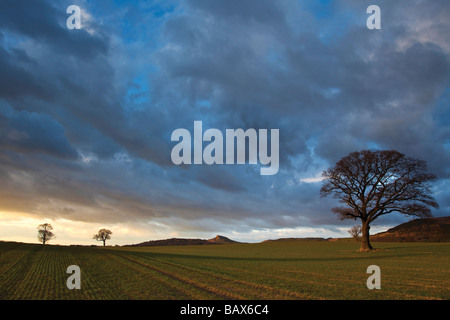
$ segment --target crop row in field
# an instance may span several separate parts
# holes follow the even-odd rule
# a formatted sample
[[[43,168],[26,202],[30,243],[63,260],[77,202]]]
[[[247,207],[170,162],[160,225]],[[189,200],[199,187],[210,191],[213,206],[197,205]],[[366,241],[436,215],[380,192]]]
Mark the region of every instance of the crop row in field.
[[[0,299],[147,299],[151,300],[210,299],[254,300],[269,299],[279,300],[328,299],[449,299],[450,275],[450,251],[447,244],[380,244],[380,251],[369,253],[356,253],[356,244],[348,242],[301,242],[291,241],[273,243],[175,247],[129,248],[101,248],[50,246],[10,243],[0,243]],[[370,290],[366,287],[367,267],[373,264],[378,265],[382,273],[382,289]],[[69,290],[65,284],[69,275],[65,272],[69,265],[78,265],[81,270],[81,290]]]

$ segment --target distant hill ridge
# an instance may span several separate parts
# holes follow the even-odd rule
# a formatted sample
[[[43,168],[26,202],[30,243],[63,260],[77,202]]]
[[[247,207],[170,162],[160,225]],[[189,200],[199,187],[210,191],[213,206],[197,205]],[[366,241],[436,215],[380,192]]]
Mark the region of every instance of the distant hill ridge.
[[[150,246],[175,246],[198,245],[208,245],[227,244],[240,243],[223,236],[217,235],[216,237],[207,240],[203,239],[195,239],[179,238],[175,238],[159,240],[153,240],[132,245],[125,245],[129,247]]]
[[[421,219],[417,219],[401,224],[386,231],[371,236],[371,241],[400,242],[450,242],[450,216],[448,217],[442,217]]]
[[[369,236],[371,241],[388,242],[450,242],[450,216],[444,217],[421,219],[417,219],[401,224],[386,231]],[[125,245],[125,247],[167,246],[207,245],[230,244],[241,243],[222,236],[218,235],[211,239],[197,239],[175,238],[160,240],[154,240],[131,245]],[[265,240],[261,242],[305,241],[332,241],[338,239],[328,238],[311,237],[309,238],[285,238]]]
[[[275,242],[292,241],[328,241],[333,238],[312,237],[301,238],[297,238],[289,237],[291,238],[287,238],[271,239],[265,240],[262,242]]]

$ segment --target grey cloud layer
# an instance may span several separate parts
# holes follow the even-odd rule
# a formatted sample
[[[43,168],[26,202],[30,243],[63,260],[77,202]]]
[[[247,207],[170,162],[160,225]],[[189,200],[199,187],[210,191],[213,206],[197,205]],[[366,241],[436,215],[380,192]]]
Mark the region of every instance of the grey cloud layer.
[[[65,6],[42,1],[38,15],[28,1],[1,1],[0,9],[0,172],[3,183],[0,189],[3,209],[28,211],[37,215],[58,216],[85,221],[163,221],[193,228],[203,220],[202,228],[216,229],[226,225],[241,229],[341,224],[330,212],[334,201],[319,198],[319,183],[303,183],[299,179],[313,176],[349,152],[373,146],[391,148],[428,161],[430,169],[439,175],[441,187],[449,191],[449,174],[449,49],[445,34],[450,35],[450,23],[443,17],[450,7],[446,1],[383,2],[383,29],[379,32],[365,29],[365,6],[357,1],[337,1],[326,19],[312,10],[305,10],[312,2],[302,1],[221,1],[190,0],[175,2],[176,9],[154,20],[154,43],[135,35],[132,41],[123,37],[121,27],[114,24],[121,12],[126,16],[139,16],[138,3],[109,14],[91,26],[94,32],[65,30]],[[260,177],[255,166],[208,166],[175,167],[170,163],[170,133],[177,128],[193,129],[193,120],[202,120],[205,126],[224,130],[228,128],[280,128],[280,172],[272,178]],[[148,98],[139,103],[139,95],[127,100],[131,89],[143,91]],[[449,193],[440,189],[436,198],[445,200]],[[448,215],[446,201],[437,214]],[[144,76],[148,89],[135,82]]]

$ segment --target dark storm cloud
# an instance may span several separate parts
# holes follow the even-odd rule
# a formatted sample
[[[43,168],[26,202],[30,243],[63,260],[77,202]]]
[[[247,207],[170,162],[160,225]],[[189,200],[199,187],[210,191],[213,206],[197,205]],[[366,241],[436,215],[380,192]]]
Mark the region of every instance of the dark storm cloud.
[[[248,23],[253,21],[264,24],[276,25],[284,21],[284,13],[279,6],[283,1],[276,3],[269,0],[261,0],[256,7],[254,2],[250,0],[232,0],[225,2],[218,1],[214,2],[206,0],[188,0],[187,2],[191,7],[208,13],[215,18],[219,17],[225,19],[227,23],[234,18],[238,18],[241,22]]]
[[[151,114],[128,114],[122,100],[127,90],[115,76],[114,67],[109,60],[108,50],[113,50],[110,41],[110,36],[105,36],[101,28],[95,30],[92,34],[83,29],[72,32],[66,28],[65,23],[68,16],[65,12],[66,6],[56,7],[45,1],[39,2],[39,14],[36,14],[36,8],[28,2],[18,1],[9,3],[1,3],[6,7],[2,10],[3,18],[0,27],[12,38],[17,37],[21,40],[24,36],[28,41],[21,42],[20,48],[7,48],[15,44],[4,43],[6,48],[11,49],[12,53],[2,48],[0,65],[1,73],[0,79],[2,98],[8,100],[16,108],[33,112],[45,112],[65,126],[67,136],[77,142],[84,153],[94,153],[98,155],[111,156],[122,148],[139,157],[162,164],[169,161],[167,148],[155,119],[159,115]],[[29,99],[29,103],[22,103],[24,98]],[[26,56],[30,61],[23,61]]]
[[[19,99],[27,96],[31,96],[43,99],[51,99],[51,94],[42,81],[40,82],[34,81],[33,74],[20,65],[29,63],[29,59],[25,51],[16,48],[10,55],[4,48],[0,48],[0,74],[4,76],[0,76],[0,93],[2,98],[7,99]],[[12,59],[18,62],[16,63],[11,63]]]
[[[307,1],[223,1],[187,0],[171,2],[163,14],[148,3],[113,4],[80,2],[92,16],[89,30],[66,30],[66,5],[39,0],[38,10],[28,1],[1,1],[0,8],[0,152],[1,197],[9,199],[3,206],[12,210],[16,207],[34,213],[85,221],[144,221],[152,219],[193,229],[212,230],[219,228],[251,229],[342,225],[329,210],[336,205],[334,199],[320,199],[320,182],[307,183],[301,179],[317,177],[321,171],[350,152],[370,147],[391,148],[428,161],[430,170],[449,179],[449,68],[448,21],[449,3],[442,1],[416,2],[382,1],[382,31],[370,31],[365,27],[367,5],[359,1],[344,0],[332,3],[333,10],[316,11],[322,7]],[[280,129],[280,171],[276,176],[260,177],[258,166],[175,166],[170,162],[171,132],[180,127],[192,132],[194,120],[202,120],[204,128]],[[441,180],[437,200],[448,198],[447,180]],[[445,204],[437,214],[449,215]]]
[[[39,43],[45,43],[61,54],[64,54],[69,56],[73,55],[79,58],[84,58],[91,57],[98,54],[106,54],[107,48],[107,44],[103,41],[98,41],[100,36],[93,37],[84,31],[75,33],[66,32],[66,20],[68,16],[66,13],[67,6],[63,6],[61,2],[59,6],[50,5],[45,1],[40,1],[32,2],[25,0],[6,0],[1,2],[0,7],[0,29],[27,36]]]
[[[295,167],[288,161],[300,157],[314,161],[309,146],[331,164],[350,152],[373,147],[394,148],[411,155],[428,161],[430,170],[445,178],[448,173],[449,153],[440,137],[443,128],[432,120],[435,108],[449,82],[449,53],[446,40],[435,33],[449,33],[449,23],[442,19],[438,20],[439,27],[431,27],[433,14],[439,17],[450,8],[445,2],[418,2],[416,6],[403,2],[385,2],[381,4],[383,12],[383,29],[379,32],[369,31],[365,26],[367,5],[354,1],[337,4],[332,24],[341,28],[329,29],[326,20],[306,26],[299,21],[303,28],[294,28],[278,15],[281,10],[283,18],[288,16],[284,5],[264,2],[257,12],[247,11],[245,2],[238,13],[234,11],[232,3],[226,10],[218,10],[223,4],[199,1],[188,1],[185,15],[176,16],[166,24],[165,33],[171,44],[162,50],[159,62],[167,76],[164,83],[181,83],[178,93],[185,91],[185,96],[209,100],[220,124],[232,127],[244,126],[279,127],[283,138],[280,143],[283,169],[301,170],[311,164],[304,161]],[[323,200],[317,202],[315,213],[305,213],[306,206],[299,201],[295,203],[312,222]],[[280,210],[291,200],[286,192],[275,198]],[[270,6],[277,6],[272,20],[259,19]]]
[[[0,113],[0,122],[1,126],[0,133],[0,147],[3,150],[11,150],[22,153],[33,153],[35,152],[49,154],[56,157],[77,159],[78,154],[70,145],[64,135],[64,129],[60,124],[55,122],[47,116],[23,111],[14,115],[8,119]]]

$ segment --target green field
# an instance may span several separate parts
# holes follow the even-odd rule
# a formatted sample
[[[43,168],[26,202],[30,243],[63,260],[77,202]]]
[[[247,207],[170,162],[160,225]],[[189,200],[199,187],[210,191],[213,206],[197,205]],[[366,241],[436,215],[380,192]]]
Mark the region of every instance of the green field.
[[[450,247],[448,243],[374,243],[379,251],[367,253],[356,252],[359,246],[355,241],[289,241],[225,245],[170,247],[85,247],[23,244],[10,242],[0,242],[0,299],[141,299],[152,300],[191,299],[195,300],[210,299],[272,299],[276,300],[333,299],[450,299]],[[66,270],[69,265],[78,265],[81,270],[81,290],[69,290],[66,286],[67,275]],[[369,290],[365,283],[369,276],[366,272],[368,265],[378,265],[381,270],[381,290]]]

